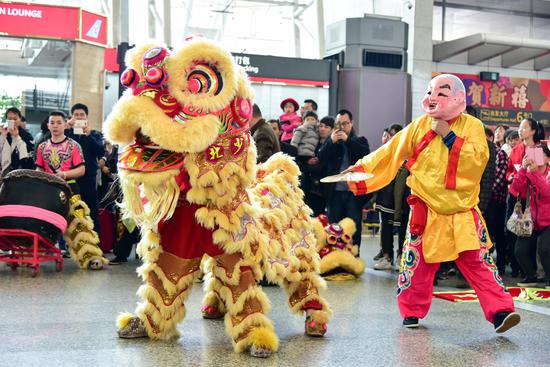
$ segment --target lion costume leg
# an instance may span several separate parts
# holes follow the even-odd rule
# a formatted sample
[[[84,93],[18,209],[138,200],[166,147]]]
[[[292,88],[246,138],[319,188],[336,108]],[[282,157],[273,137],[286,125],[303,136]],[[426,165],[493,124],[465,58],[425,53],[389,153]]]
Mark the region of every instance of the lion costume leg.
[[[108,263],[107,259],[103,257],[102,250],[98,247],[99,239],[98,235],[94,230],[94,224],[89,215],[90,211],[86,203],[81,198],[80,194],[73,194],[70,199],[69,225],[64,236],[68,246],[70,255],[79,265],[83,269],[89,268],[93,270],[103,269],[103,265]]]
[[[136,316],[129,313],[121,314],[117,321],[119,329],[118,333],[121,338],[134,338],[148,336],[153,339],[167,340],[181,335],[177,329],[177,324],[185,318],[184,302],[188,296],[195,280],[199,274],[201,258],[184,259],[161,249],[158,244],[158,236],[150,231],[139,244],[139,251],[145,263],[137,270],[145,282],[138,290],[138,294],[143,300],[136,309]]]
[[[247,266],[239,266],[243,259],[241,253],[220,255],[213,258],[211,267],[212,271],[210,278],[206,287],[209,291],[204,300],[206,305],[217,306],[223,306],[217,311],[222,312],[226,310],[225,317],[226,330],[231,339],[236,352],[242,352],[247,350],[255,357],[267,357],[278,349],[278,340],[271,322],[266,315],[270,307],[269,300],[257,284],[251,268]],[[214,304],[211,302],[219,302]]]
[[[325,282],[316,271],[313,263],[314,259],[307,257],[304,253],[297,256],[300,261],[300,271],[301,279],[294,281],[285,281],[284,287],[289,297],[289,306],[292,312],[298,314],[306,314],[305,329],[306,334],[312,336],[322,336],[326,333],[329,317],[332,313],[326,300],[319,295],[319,290],[327,288]]]

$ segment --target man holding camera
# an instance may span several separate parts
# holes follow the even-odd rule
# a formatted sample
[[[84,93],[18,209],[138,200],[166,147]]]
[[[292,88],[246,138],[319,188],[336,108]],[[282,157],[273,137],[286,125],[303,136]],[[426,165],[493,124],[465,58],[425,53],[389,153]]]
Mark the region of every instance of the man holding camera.
[[[356,135],[353,126],[352,112],[342,109],[338,113],[332,134],[327,139],[319,151],[318,155],[320,162],[326,162],[327,168],[326,175],[332,175],[340,172],[348,168],[361,158],[370,153],[370,149],[367,139]],[[349,217],[353,219],[357,229],[353,237],[353,244],[360,248],[362,228],[362,210],[367,201],[367,195],[355,196],[349,189],[347,183],[343,182],[333,184],[325,184],[325,197],[327,204],[328,217],[331,223],[336,223],[345,217]]]
[[[22,126],[22,115],[19,109],[15,107],[11,107],[6,110],[4,117],[7,123],[0,124],[0,175],[5,174],[9,171],[22,168],[29,169],[34,169],[34,163],[31,154],[34,148],[32,135]]]
[[[85,175],[77,179],[83,201],[90,207],[90,215],[94,222],[94,229],[99,235],[100,231],[99,216],[98,218],[99,203],[97,189],[97,175],[99,167],[98,162],[104,155],[104,149],[102,136],[100,132],[92,130],[88,122],[88,115],[89,111],[87,106],[81,103],[77,103],[71,107],[71,118],[67,121],[68,127],[64,134],[77,142],[82,148],[85,164]]]

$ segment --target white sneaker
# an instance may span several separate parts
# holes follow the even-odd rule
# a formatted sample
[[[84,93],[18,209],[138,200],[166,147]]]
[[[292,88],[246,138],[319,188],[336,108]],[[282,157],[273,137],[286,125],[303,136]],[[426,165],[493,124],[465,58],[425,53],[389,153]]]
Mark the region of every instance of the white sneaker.
[[[392,269],[392,265],[390,259],[386,257],[382,257],[379,262],[374,265],[374,269],[377,270],[390,270]]]
[[[394,263],[394,270],[398,271],[398,272],[400,271],[400,267],[402,258],[402,255],[399,255]]]

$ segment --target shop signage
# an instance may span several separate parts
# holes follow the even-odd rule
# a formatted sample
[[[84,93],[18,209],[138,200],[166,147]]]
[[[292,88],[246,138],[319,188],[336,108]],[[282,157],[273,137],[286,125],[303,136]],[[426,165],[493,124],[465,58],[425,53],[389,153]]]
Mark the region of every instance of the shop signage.
[[[319,60],[281,57],[264,55],[260,55],[237,53],[233,53],[232,57],[235,63],[243,67],[250,80],[256,82],[301,85],[321,87],[328,87],[330,78],[330,62],[326,60]]]
[[[546,127],[550,129],[550,80],[501,76],[497,81],[481,80],[477,74],[460,74],[452,73],[460,78],[464,83],[466,90],[467,105],[473,106],[478,112],[479,118],[486,124],[505,124],[517,126],[525,118],[533,118],[543,123]]]
[[[107,18],[101,15],[95,14],[75,7],[42,5],[10,2],[11,3],[0,3],[0,34],[11,36],[53,39],[80,40],[104,46],[107,44]]]

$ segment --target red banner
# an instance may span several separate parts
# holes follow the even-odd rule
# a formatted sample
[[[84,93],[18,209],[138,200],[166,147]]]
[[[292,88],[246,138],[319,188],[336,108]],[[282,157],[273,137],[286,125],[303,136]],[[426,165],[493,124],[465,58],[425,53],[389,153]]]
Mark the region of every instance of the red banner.
[[[16,3],[0,3],[0,32],[8,35],[19,36],[39,37],[59,39],[78,39],[79,33],[79,9],[71,7],[20,4]]]
[[[86,11],[82,10],[81,27],[81,34],[80,38],[85,41],[96,43],[103,45],[107,45],[107,18],[101,15],[96,14]]]
[[[107,17],[89,12],[76,7],[56,6],[41,5],[17,3],[4,3],[0,2],[0,34],[4,34],[10,36],[73,40],[80,40],[97,44],[103,46],[107,46]]]

